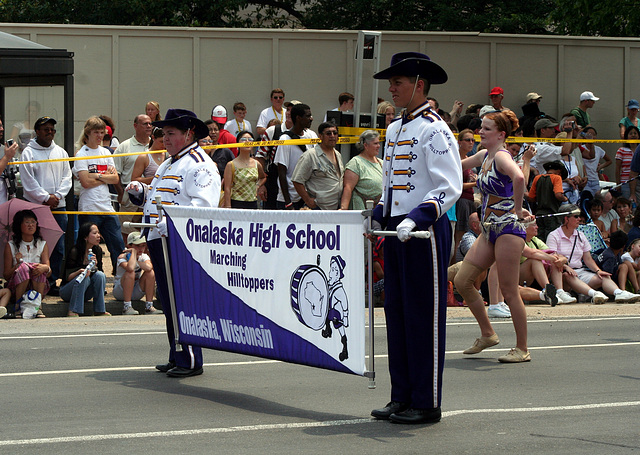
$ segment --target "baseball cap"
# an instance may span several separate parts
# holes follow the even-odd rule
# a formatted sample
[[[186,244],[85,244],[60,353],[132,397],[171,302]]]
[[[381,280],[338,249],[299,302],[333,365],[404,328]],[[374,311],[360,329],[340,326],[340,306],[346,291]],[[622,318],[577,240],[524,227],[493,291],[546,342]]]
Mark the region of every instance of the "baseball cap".
[[[296,105],[303,104],[301,101],[297,100],[290,100],[292,101],[287,101],[284,103],[284,107],[287,108],[290,106],[294,106]]]
[[[500,87],[496,86],[490,91],[489,95],[502,95],[504,94],[504,90]]]
[[[535,92],[531,92],[527,94],[526,101],[528,102],[533,100],[537,100],[542,98],[542,96]]]
[[[481,119],[485,115],[492,112],[499,112],[491,105],[484,105],[479,112],[479,116]]]
[[[218,123],[225,123],[227,120],[227,112],[225,107],[221,105],[217,105],[212,109],[211,118],[212,120]]]
[[[146,243],[146,239],[140,232],[134,231],[129,234],[127,238],[127,244],[139,245],[140,244]]]
[[[553,121],[548,118],[542,118],[535,123],[534,128],[535,130],[539,130],[543,128],[547,128],[551,127],[554,128],[559,125],[558,124],[558,123]]]
[[[57,121],[51,117],[45,116],[44,116],[37,119],[34,125],[34,130],[38,129],[43,125],[47,123],[52,123],[54,126],[57,122]]]
[[[630,99],[627,105],[628,110],[629,109],[640,109],[640,105],[638,101],[635,99]]]
[[[592,92],[588,91],[584,91],[580,96],[580,101],[590,100],[597,101],[599,100],[599,98],[595,96]]]

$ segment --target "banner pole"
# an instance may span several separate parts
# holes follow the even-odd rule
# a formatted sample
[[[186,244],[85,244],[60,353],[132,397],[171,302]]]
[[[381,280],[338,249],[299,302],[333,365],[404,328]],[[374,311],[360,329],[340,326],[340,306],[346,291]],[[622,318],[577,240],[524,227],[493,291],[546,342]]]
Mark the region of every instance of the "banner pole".
[[[175,348],[176,352],[182,352],[182,346],[179,342],[179,328],[176,309],[174,292],[173,281],[171,272],[171,268],[169,260],[168,251],[167,240],[165,236],[161,236],[165,266],[169,296],[174,333]],[[158,222],[161,222],[163,218],[163,210],[160,196],[155,197],[158,215]]]
[[[367,244],[367,259],[368,263],[367,274],[368,303],[369,315],[369,371],[366,373],[369,378],[369,382],[368,389],[376,389],[375,376],[375,368],[374,325],[373,283],[373,245],[372,241],[368,239]],[[363,211],[363,215],[367,217],[368,232],[372,230],[372,217],[373,201],[369,200],[365,202],[367,210]]]

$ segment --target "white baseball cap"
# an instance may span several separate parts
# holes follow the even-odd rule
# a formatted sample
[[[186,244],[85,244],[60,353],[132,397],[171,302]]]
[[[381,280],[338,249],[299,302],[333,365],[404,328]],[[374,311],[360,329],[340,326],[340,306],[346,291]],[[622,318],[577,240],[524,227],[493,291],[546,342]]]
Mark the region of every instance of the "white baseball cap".
[[[227,112],[225,107],[221,105],[217,105],[212,109],[211,118],[212,120],[218,123],[225,123],[227,120]]]
[[[590,100],[594,101],[598,101],[599,99],[600,98],[596,97],[595,96],[592,92],[588,91],[584,91],[580,96],[580,101]]]

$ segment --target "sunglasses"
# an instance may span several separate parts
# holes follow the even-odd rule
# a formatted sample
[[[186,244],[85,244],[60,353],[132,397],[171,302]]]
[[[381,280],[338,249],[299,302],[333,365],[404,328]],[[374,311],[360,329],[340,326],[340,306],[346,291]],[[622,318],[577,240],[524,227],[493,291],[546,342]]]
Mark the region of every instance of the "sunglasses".
[[[462,139],[462,141],[467,142],[474,142],[476,141],[472,138],[465,138],[467,139]]]
[[[338,132],[336,131],[327,131],[323,132],[324,135],[331,136],[337,136],[338,134]]]
[[[285,97],[283,96],[273,96],[273,99],[282,99]]]

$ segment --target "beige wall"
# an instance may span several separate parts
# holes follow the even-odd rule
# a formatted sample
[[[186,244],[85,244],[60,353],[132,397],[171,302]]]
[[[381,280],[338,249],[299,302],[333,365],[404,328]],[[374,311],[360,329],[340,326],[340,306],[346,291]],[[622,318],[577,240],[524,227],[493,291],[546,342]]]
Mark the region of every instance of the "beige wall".
[[[118,136],[123,139],[131,135],[133,117],[142,111],[147,100],[157,100],[164,114],[168,107],[192,108],[201,118],[207,118],[214,104],[224,104],[230,112],[234,101],[243,101],[248,107],[248,118],[254,126],[260,111],[269,104],[269,91],[275,87],[284,88],[287,99],[299,99],[311,105],[317,127],[325,111],[336,106],[339,92],[355,90],[355,47],[357,31],[343,31],[225,29],[0,24],[1,30],[53,48],[63,48],[75,53],[75,129],[78,133],[86,118],[94,114],[108,114],[116,121]],[[624,107],[628,98],[640,98],[640,81],[632,76],[640,71],[640,39],[608,39],[501,35],[469,33],[383,32],[381,68],[386,67],[393,53],[408,50],[424,52],[446,69],[449,75],[448,84],[433,87],[431,93],[447,111],[456,98],[468,103],[488,102],[487,94],[492,86],[499,85],[505,89],[504,103],[518,114],[528,92],[535,91],[543,95],[541,110],[558,117],[577,105],[579,94],[586,89],[592,91],[601,99],[590,113],[601,138],[617,138],[617,123],[626,113]],[[369,105],[370,69],[364,77],[363,102]],[[383,80],[378,88],[380,96],[388,99],[387,84]],[[605,149],[613,153],[617,147],[609,144]]]

